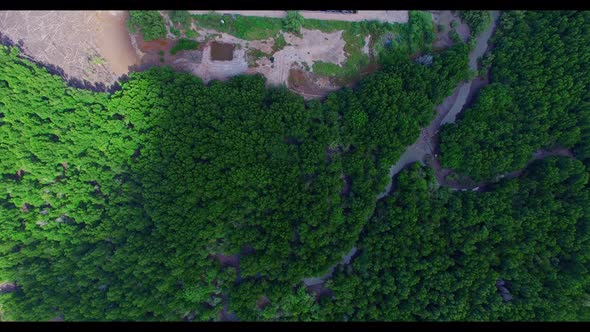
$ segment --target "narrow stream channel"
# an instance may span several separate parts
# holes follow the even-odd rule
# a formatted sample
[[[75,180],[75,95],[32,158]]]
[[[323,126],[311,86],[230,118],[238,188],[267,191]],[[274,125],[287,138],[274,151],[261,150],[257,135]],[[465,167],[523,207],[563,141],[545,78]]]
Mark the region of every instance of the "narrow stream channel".
[[[376,199],[378,200],[388,195],[392,187],[393,181],[393,177],[408,165],[417,162],[424,164],[426,156],[434,154],[434,148],[432,144],[433,139],[437,134],[442,124],[452,123],[456,120],[456,116],[462,111],[469,95],[473,79],[467,82],[462,83],[454,90],[453,94],[446,98],[443,103],[436,107],[437,114],[434,120],[426,127],[422,131],[417,141],[406,149],[395,165],[390,168],[390,180],[384,192],[378,195]],[[477,59],[483,55],[488,48],[488,41],[495,29],[500,15],[499,11],[492,11],[492,21],[489,27],[477,37],[476,45],[469,55],[469,66],[471,70],[477,70]],[[323,283],[331,277],[334,272],[336,266],[349,264],[354,256],[357,252],[357,247],[353,247],[348,254],[344,256],[342,260],[336,264],[334,264],[324,276],[307,278],[301,279],[307,287]]]
[[[376,197],[378,200],[386,196],[391,190],[393,182],[393,178],[398,173],[406,166],[415,162],[419,162],[424,165],[426,156],[434,154],[434,147],[432,143],[441,126],[448,123],[454,123],[458,114],[462,111],[466,103],[474,79],[459,85],[452,94],[443,101],[443,103],[436,107],[437,114],[434,120],[426,127],[422,131],[417,141],[412,145],[408,147],[397,163],[390,168],[390,181],[384,191]],[[477,70],[477,59],[482,56],[488,48],[488,41],[495,30],[500,13],[497,11],[492,11],[492,21],[489,27],[477,37],[476,47],[469,53],[469,66],[471,70]]]

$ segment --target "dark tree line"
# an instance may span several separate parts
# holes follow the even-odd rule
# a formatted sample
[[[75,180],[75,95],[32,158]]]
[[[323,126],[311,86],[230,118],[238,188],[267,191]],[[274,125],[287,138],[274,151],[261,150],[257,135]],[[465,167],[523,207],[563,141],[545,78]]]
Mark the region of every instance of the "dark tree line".
[[[260,295],[240,300],[250,283],[265,282],[278,289],[291,289],[305,277],[322,274],[354,245],[373,208],[375,195],[384,187],[386,170],[433,115],[433,107],[466,73],[466,48],[457,48],[439,55],[430,69],[410,62],[408,58],[398,57],[389,69],[364,80],[359,89],[345,91],[325,103],[304,103],[303,98],[283,89],[266,89],[262,76],[242,76],[204,86],[199,78],[167,69],[155,69],[133,74],[114,94],[94,93],[69,87],[58,77],[20,57],[16,48],[2,48],[0,91],[2,154],[11,157],[1,160],[2,188],[8,195],[2,198],[2,280],[16,280],[19,292],[3,295],[3,315],[8,318],[43,320],[61,315],[68,320],[128,319],[133,320],[173,320],[187,316],[204,320],[216,319],[229,292],[230,307],[246,318]],[[310,301],[308,293],[285,294],[268,291],[276,319],[303,317],[289,301]],[[241,254],[239,273],[244,286],[233,296],[237,274],[232,268],[224,268],[213,258],[218,254]],[[350,193],[341,195],[346,178],[352,185]],[[370,106],[364,110],[347,106],[358,103]],[[334,108],[340,97],[346,103]],[[250,308],[239,305],[251,301]]]
[[[588,171],[580,161],[567,158],[548,159],[531,164],[521,178],[499,182],[484,193],[450,191],[438,188],[431,171],[416,166],[400,174],[394,194],[375,205],[375,196],[386,187],[388,170],[434,116],[434,109],[467,74],[468,45],[460,44],[434,55],[431,66],[416,65],[405,54],[390,53],[382,70],[364,79],[356,88],[339,91],[323,101],[306,102],[286,89],[267,89],[261,76],[241,76],[207,85],[194,76],[160,67],[134,74],[114,93],[91,92],[68,87],[63,80],[21,57],[15,48],[0,47],[0,156],[0,190],[7,195],[0,197],[0,281],[16,282],[18,291],[0,294],[2,318],[18,320],[47,320],[60,316],[67,320],[217,320],[225,305],[243,320],[568,320],[588,319],[587,307],[582,305],[588,290]],[[574,148],[579,159],[587,160],[586,128],[590,122],[584,116],[588,101],[579,89],[568,89],[567,107],[542,114],[563,120],[552,128],[548,139]],[[495,63],[499,75],[475,105],[488,118],[522,122],[523,92],[502,80],[511,75]],[[323,274],[356,244],[362,253],[349,267],[339,270],[328,286],[335,296],[316,302],[303,286],[300,279]],[[480,121],[509,143],[514,132],[489,121]],[[238,255],[239,266],[221,266],[218,255]],[[487,164],[494,174],[518,165]],[[456,130],[479,118],[468,111]],[[468,134],[460,136],[465,146],[479,141]],[[554,95],[540,101],[555,106]],[[465,167],[477,170],[478,164],[468,160]],[[499,146],[497,154],[513,150]],[[577,72],[572,80],[585,80]],[[508,61],[498,54],[494,61]]]
[[[587,303],[590,281],[588,267],[590,235],[588,231],[589,209],[588,172],[581,162],[563,157],[552,157],[532,164],[520,179],[504,180],[487,193],[453,192],[438,186],[431,170],[422,168],[416,164],[398,175],[395,193],[381,201],[369,223],[360,245],[362,255],[346,268],[340,270],[328,285],[335,295],[322,301],[321,316],[324,320],[466,321],[538,321],[589,320],[590,312]]]
[[[590,13],[586,11],[573,12],[555,11],[509,11],[502,14],[497,32],[492,38],[494,46],[491,63],[491,79],[494,84],[484,87],[473,105],[465,111],[462,119],[444,129],[441,134],[442,164],[470,176],[475,180],[491,179],[500,174],[520,169],[530,160],[534,151],[544,148],[549,149],[556,147],[574,148],[583,160],[587,158],[588,142],[588,102],[590,87],[590,50],[587,46],[590,42]]]

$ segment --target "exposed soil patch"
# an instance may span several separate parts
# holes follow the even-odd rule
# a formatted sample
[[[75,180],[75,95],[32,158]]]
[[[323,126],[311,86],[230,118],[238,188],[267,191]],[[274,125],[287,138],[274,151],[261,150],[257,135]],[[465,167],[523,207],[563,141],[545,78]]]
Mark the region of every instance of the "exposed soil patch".
[[[314,296],[316,303],[319,303],[323,297],[330,297],[330,299],[333,295],[333,292],[329,289],[325,287],[324,283],[320,283],[318,284],[312,285],[307,287],[307,291]]]
[[[160,39],[149,41],[145,41],[141,35],[132,35],[138,50],[142,54],[141,59],[141,63],[133,68],[131,69],[138,71],[144,70],[150,67],[154,66],[171,65],[176,57],[170,54],[170,49],[174,46],[177,41],[168,39]]]
[[[239,256],[237,255],[229,255],[217,254],[213,256],[220,262],[222,268],[225,267],[230,267],[239,268]]]
[[[262,295],[256,302],[256,307],[259,309],[264,309],[269,303],[270,305],[270,300],[266,296]]]
[[[345,175],[341,176],[342,181],[343,179],[344,185],[340,194],[345,197],[349,195],[351,190],[352,185],[350,176],[344,176]]]
[[[238,321],[238,319],[237,315],[233,312],[228,312],[226,308],[223,308],[220,313],[219,316],[219,320],[222,321]]]
[[[131,45],[127,31],[124,25],[127,15],[127,11],[0,11],[0,30],[3,35],[20,44],[25,54],[37,62],[48,66],[51,72],[61,75],[68,79],[75,79],[81,82],[86,82],[108,86],[116,82],[119,77],[127,72],[129,67],[139,63],[139,56]]]
[[[163,39],[159,39],[150,41],[146,41],[140,36],[138,36],[138,46],[141,51],[145,53],[152,53],[161,51],[170,53],[169,52],[175,43],[175,40]]]
[[[301,95],[307,99],[324,97],[331,92],[337,90],[339,87],[335,85],[332,79],[326,77],[322,77],[298,68],[293,68],[289,71],[288,88],[292,91]]]
[[[0,283],[0,294],[2,294],[16,291],[17,287],[15,283],[7,282],[4,282]]]
[[[231,44],[222,43],[216,42],[212,42],[210,46],[211,50],[210,51],[211,56],[211,60],[216,61],[230,61],[233,59],[233,55],[235,47],[235,45]]]
[[[63,314],[59,314],[61,315],[55,317],[50,320],[50,321],[55,322],[59,322],[64,321],[64,317]]]

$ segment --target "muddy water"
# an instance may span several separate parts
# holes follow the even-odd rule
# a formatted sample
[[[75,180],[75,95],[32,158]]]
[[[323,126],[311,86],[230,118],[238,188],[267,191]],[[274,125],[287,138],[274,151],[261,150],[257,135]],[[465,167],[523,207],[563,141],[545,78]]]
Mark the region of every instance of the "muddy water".
[[[229,44],[214,42],[212,42],[210,48],[211,46],[211,60],[216,61],[229,61],[233,60],[233,53],[235,48],[235,44]]]
[[[97,14],[97,43],[100,54],[105,60],[115,74],[120,75],[127,74],[130,66],[136,65],[140,63],[140,57],[136,52],[133,46],[127,29],[125,23],[128,15],[127,11],[99,11]]]
[[[454,123],[458,114],[462,111],[467,101],[473,83],[477,78],[459,85],[451,96],[447,97],[443,103],[436,108],[437,114],[434,120],[425,128],[422,131],[418,141],[408,148],[397,163],[390,168],[390,181],[384,191],[376,197],[378,200],[386,196],[391,189],[394,176],[406,165],[413,162],[419,162],[423,163],[427,155],[432,155],[433,151],[433,142],[436,138],[441,125],[448,123]],[[471,70],[477,70],[477,59],[485,53],[488,48],[488,41],[495,29],[499,15],[499,11],[492,11],[492,22],[488,28],[477,37],[475,49],[469,53],[469,66]]]
[[[338,263],[334,265],[329,269],[328,273],[321,277],[316,277],[306,278],[302,279],[303,283],[308,287],[314,285],[319,284],[324,282],[332,276],[337,265],[341,264],[342,265],[346,265],[350,264],[353,256],[357,253],[358,249],[357,247],[353,247],[347,254],[343,256],[342,260]]]
[[[486,51],[488,47],[488,41],[494,31],[499,15],[499,11],[492,11],[492,21],[489,27],[477,37],[477,42],[475,48],[469,55],[469,66],[471,70],[476,71],[477,69],[477,59],[481,57]],[[471,88],[472,83],[477,80],[475,79],[462,85],[460,91],[457,101],[452,107],[445,118],[443,119],[441,124],[454,123],[457,116],[462,110],[467,101]]]

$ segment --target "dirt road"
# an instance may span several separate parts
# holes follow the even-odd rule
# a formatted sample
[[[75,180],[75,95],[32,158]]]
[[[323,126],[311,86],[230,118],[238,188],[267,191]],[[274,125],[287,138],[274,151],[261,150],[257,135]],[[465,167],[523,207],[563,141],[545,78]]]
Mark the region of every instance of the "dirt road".
[[[387,11],[383,10],[379,11],[357,11],[357,13],[352,14],[323,12],[317,11],[307,11],[303,10],[298,12],[306,19],[331,20],[346,21],[353,21],[376,20],[381,22],[398,23],[408,23],[408,10],[392,11]],[[265,17],[282,18],[286,17],[286,11],[252,11],[245,10],[241,11],[215,11],[216,13],[225,14],[230,14],[248,16],[258,16]],[[188,11],[192,14],[209,14],[211,11],[196,10],[198,11]]]

